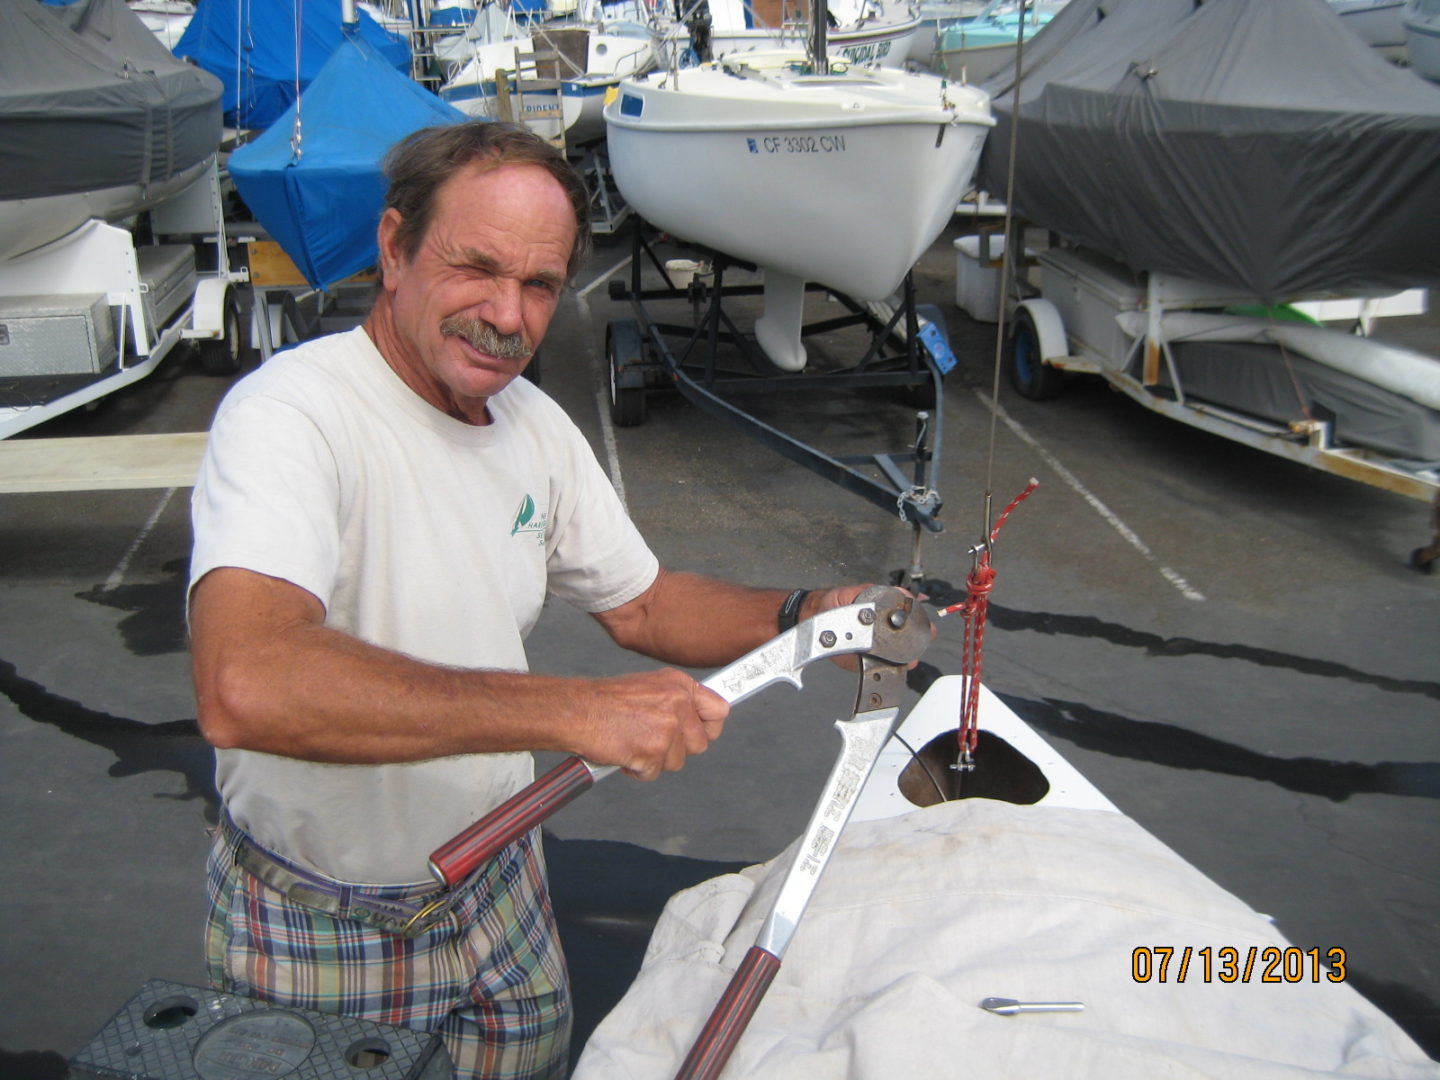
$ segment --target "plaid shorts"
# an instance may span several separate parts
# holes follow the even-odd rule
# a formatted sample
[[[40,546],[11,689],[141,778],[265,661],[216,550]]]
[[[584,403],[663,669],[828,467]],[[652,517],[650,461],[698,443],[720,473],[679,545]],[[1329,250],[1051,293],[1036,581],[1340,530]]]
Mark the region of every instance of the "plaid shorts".
[[[210,911],[207,927],[207,963],[211,983],[222,991],[313,1011],[345,1014],[375,1022],[441,1034],[454,1063],[457,1080],[559,1080],[567,1074],[571,1016],[568,980],[534,833],[511,845],[465,886],[449,917],[413,939],[353,919],[336,917],[294,902],[235,863],[236,834],[228,823],[216,831],[206,869]],[[371,890],[380,899],[409,899],[424,889],[400,886]]]

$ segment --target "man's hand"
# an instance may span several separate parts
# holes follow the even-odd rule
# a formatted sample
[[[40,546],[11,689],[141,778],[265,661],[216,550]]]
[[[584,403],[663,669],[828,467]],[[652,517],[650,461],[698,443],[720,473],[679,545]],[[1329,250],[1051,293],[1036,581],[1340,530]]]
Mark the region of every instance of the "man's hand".
[[[724,699],[679,670],[668,668],[650,672],[599,679],[590,684],[592,699],[582,731],[577,733],[577,752],[594,764],[613,764],[640,780],[655,780],[663,771],[679,771],[689,755],[703,753],[722,731],[731,706]]]

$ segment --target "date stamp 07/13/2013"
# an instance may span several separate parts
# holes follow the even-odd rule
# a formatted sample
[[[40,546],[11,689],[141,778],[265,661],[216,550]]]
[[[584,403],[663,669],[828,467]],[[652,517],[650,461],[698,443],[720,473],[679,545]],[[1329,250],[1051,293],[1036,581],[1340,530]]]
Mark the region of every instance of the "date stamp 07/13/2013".
[[[1223,947],[1139,946],[1132,951],[1132,978],[1136,983],[1197,981],[1205,983],[1298,983],[1303,981],[1340,983],[1346,980],[1346,949],[1338,947],[1328,949],[1269,946]]]

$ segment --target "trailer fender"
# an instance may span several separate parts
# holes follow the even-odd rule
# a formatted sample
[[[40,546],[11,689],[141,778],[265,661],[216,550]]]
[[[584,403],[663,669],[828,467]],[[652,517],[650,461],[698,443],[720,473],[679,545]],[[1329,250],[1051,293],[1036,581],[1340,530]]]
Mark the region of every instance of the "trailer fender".
[[[197,284],[193,301],[192,327],[187,337],[215,339],[222,336],[225,329],[225,305],[229,283],[221,277],[202,277]]]
[[[1051,301],[1041,298],[1031,298],[1023,301],[1017,306],[1017,314],[1023,311],[1029,315],[1038,339],[1041,357],[1047,361],[1054,360],[1063,361],[1070,353],[1062,318],[1057,308]]]

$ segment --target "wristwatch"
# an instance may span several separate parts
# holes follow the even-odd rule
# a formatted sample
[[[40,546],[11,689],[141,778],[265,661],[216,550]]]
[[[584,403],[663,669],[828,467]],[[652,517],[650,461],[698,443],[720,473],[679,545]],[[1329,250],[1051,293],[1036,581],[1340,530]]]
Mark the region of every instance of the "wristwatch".
[[[802,589],[793,590],[786,598],[778,610],[778,624],[779,632],[783,633],[795,627],[798,623],[802,604],[810,590]]]

